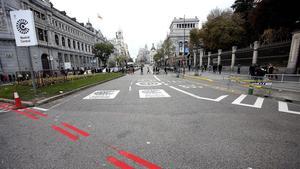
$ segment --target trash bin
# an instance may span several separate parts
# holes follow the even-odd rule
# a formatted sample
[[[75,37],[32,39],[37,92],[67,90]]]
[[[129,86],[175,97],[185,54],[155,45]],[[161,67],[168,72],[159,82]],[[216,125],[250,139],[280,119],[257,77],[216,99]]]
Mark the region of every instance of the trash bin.
[[[251,85],[249,85],[248,92],[249,95],[253,95],[254,87]]]

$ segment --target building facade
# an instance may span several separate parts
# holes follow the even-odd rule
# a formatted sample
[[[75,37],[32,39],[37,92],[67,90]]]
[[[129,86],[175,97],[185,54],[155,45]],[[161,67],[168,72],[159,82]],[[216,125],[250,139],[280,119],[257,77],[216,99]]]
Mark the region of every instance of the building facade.
[[[190,32],[192,29],[199,28],[199,20],[196,16],[195,18],[174,18],[169,27],[170,31],[168,36],[171,40],[172,41],[175,48],[175,55],[178,56],[183,55],[183,50],[184,52],[183,46],[185,46],[185,53],[188,54],[189,52],[188,46]]]
[[[116,35],[114,39],[113,39],[109,41],[113,44],[114,48],[114,52],[111,56],[111,60],[112,59],[117,56],[124,56],[128,58],[130,58],[129,50],[128,49],[128,45],[125,43],[123,34],[124,33],[120,30],[116,32]]]
[[[137,59],[138,63],[143,64],[150,64],[150,50],[149,52],[148,47],[146,44],[144,48],[140,48],[138,52]]]
[[[150,61],[149,59],[150,64],[154,64],[155,63],[154,58],[154,56],[157,52],[155,46],[154,48],[154,44],[153,42],[152,47],[150,50],[149,57]]]
[[[30,53],[32,59],[34,71],[66,69],[74,70],[85,69],[89,69],[98,67],[98,59],[93,56],[92,49],[94,44],[105,41],[105,39],[100,31],[95,30],[90,22],[85,25],[76,21],[76,18],[69,17],[64,11],[60,11],[52,6],[54,5],[48,0],[1,0],[0,9],[0,73],[14,73],[18,71],[30,71],[29,54]],[[16,47],[14,36],[12,29],[9,12],[13,10],[21,10],[33,10],[38,44],[29,48],[25,47]]]

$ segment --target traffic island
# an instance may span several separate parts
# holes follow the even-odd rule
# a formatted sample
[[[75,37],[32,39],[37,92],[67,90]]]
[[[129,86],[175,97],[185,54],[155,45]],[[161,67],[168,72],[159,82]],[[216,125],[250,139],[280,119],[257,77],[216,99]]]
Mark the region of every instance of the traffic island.
[[[37,89],[37,94],[35,94],[31,86],[14,84],[10,85],[0,86],[0,101],[14,103],[14,98],[12,93],[17,92],[22,100],[22,104],[29,106],[39,105],[44,103],[49,102],[73,93],[93,86],[124,76],[124,74],[120,73],[105,73],[103,74],[96,74],[73,80],[70,80],[63,82],[41,87]]]

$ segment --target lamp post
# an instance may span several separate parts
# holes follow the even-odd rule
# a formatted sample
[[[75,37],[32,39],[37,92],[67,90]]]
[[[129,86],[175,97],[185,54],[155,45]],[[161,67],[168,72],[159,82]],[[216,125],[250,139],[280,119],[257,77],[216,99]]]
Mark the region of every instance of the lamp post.
[[[198,73],[199,70],[198,69],[197,63],[196,65],[197,59],[196,60],[197,54],[197,48],[195,48],[193,49],[194,63],[194,71],[195,71],[194,75],[197,76],[199,75],[199,71]]]

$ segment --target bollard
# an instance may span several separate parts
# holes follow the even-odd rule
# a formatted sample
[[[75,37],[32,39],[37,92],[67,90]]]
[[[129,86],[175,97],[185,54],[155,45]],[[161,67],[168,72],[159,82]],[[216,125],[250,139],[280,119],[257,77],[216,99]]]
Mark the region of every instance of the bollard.
[[[14,92],[14,94],[15,104],[16,108],[21,108],[22,106],[21,100],[17,92]]]
[[[249,95],[253,95],[253,93],[254,89],[252,85],[249,85],[248,92]]]

